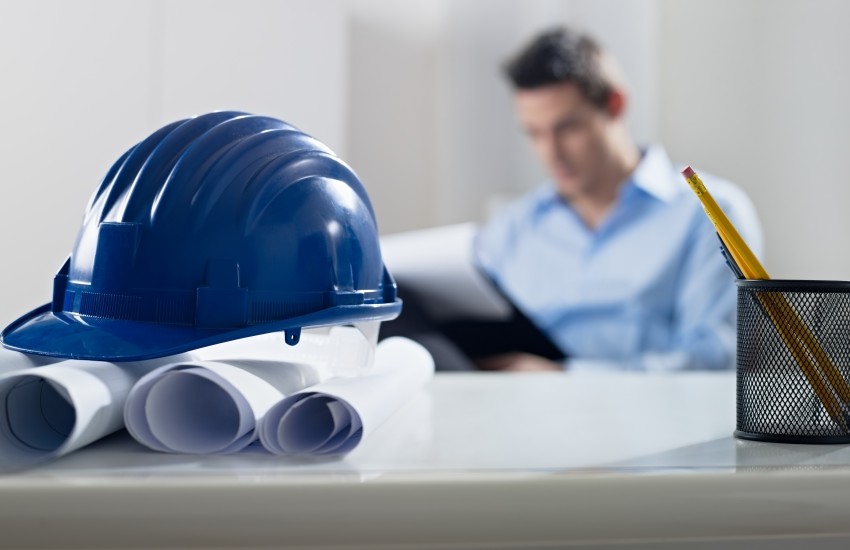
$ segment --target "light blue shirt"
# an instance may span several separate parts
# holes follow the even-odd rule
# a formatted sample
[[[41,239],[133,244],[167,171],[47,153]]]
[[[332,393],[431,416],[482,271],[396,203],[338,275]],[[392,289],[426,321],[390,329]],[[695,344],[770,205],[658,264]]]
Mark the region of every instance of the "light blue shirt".
[[[719,240],[699,201],[661,147],[649,147],[630,179],[621,186],[615,205],[598,228],[591,231],[549,182],[523,197],[493,219],[480,231],[475,245],[479,263],[509,297],[571,357],[567,367],[610,367],[640,370],[677,369],[725,369],[734,366],[736,290],[734,279],[719,250]],[[746,195],[733,184],[700,172],[703,182],[757,256],[762,256],[762,234],[754,207]]]

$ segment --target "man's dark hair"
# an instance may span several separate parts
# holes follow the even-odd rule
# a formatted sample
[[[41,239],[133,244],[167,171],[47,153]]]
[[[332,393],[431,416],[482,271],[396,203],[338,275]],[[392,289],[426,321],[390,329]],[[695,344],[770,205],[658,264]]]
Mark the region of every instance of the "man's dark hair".
[[[523,90],[539,88],[547,85],[570,82],[574,83],[590,102],[599,107],[605,108],[613,86],[602,65],[602,50],[596,41],[590,36],[565,27],[559,27],[540,34],[514,56],[505,63],[504,70],[516,89]]]

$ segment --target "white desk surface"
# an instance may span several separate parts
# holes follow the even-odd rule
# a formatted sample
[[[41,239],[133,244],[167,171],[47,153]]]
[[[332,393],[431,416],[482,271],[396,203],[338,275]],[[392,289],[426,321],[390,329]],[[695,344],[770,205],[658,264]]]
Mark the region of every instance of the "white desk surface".
[[[732,439],[735,417],[734,373],[632,374],[446,374],[440,375],[347,458],[332,460],[286,460],[255,450],[227,456],[164,455],[144,449],[122,432],[46,466],[0,476],[0,547],[46,547],[99,548],[163,546],[176,547],[413,548],[548,548],[595,543],[594,547],[675,548],[687,542],[697,548],[744,548],[769,539],[771,548],[844,548],[850,544],[850,445],[817,446],[759,443]]]

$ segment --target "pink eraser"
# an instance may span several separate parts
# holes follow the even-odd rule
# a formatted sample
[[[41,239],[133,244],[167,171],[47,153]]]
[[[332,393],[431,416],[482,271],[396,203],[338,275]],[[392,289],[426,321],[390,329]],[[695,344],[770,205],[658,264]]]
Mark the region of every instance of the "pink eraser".
[[[683,176],[688,179],[694,176],[695,174],[694,170],[689,166],[682,171]]]

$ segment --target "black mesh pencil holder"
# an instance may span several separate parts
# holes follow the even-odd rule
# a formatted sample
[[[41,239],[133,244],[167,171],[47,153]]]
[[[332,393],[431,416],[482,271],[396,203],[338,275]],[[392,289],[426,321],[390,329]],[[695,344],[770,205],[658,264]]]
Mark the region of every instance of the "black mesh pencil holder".
[[[791,443],[850,443],[850,304],[850,282],[783,280],[738,280],[737,315],[737,422],[735,436],[743,439]]]

